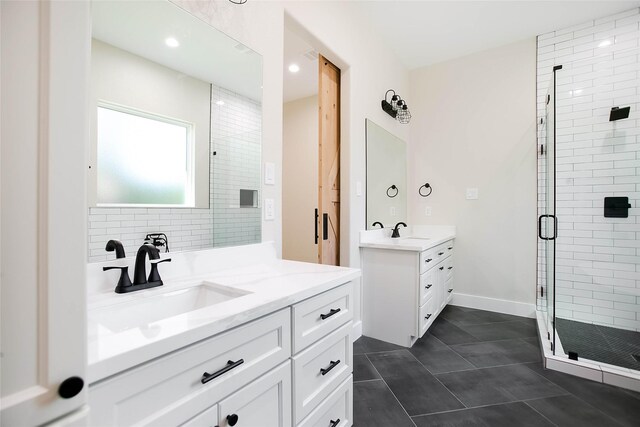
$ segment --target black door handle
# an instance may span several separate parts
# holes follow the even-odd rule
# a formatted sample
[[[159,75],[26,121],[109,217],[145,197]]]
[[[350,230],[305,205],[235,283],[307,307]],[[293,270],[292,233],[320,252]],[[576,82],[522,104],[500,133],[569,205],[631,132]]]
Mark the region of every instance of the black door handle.
[[[206,372],[202,375],[201,383],[204,384],[218,377],[235,368],[244,363],[244,359],[240,359],[235,362],[229,360],[225,367],[215,372],[210,374]]]
[[[325,320],[330,317],[336,314],[342,310],[339,308],[337,309],[332,309],[326,314],[321,314],[320,317],[323,320]]]
[[[319,215],[317,207],[315,210],[314,222],[315,228],[314,238],[315,236],[315,244],[318,244],[319,235],[318,232],[318,221]]]
[[[555,215],[547,214],[543,214],[545,215],[540,215],[538,219],[538,234],[540,239],[545,240],[555,240],[555,239],[557,235],[558,227],[557,218]],[[549,218],[553,218],[554,222],[554,235],[551,237],[543,237],[542,234],[542,219],[546,217]]]
[[[338,361],[331,361],[329,366],[326,368],[321,368],[320,371],[323,376],[327,374],[328,373],[340,363],[340,360],[336,360]]]
[[[75,376],[66,379],[61,383],[58,389],[58,394],[61,398],[68,399],[74,397],[79,394],[82,390],[84,386],[84,382],[82,378]]]
[[[328,215],[327,213],[323,213],[323,240],[328,240]]]

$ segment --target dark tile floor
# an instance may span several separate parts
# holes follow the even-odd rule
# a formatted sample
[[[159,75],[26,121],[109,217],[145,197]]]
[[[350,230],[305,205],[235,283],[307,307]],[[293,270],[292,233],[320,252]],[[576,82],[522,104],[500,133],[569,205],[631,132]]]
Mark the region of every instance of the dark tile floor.
[[[640,426],[640,394],[544,369],[542,365],[535,321],[530,319],[449,305],[434,323],[427,334],[409,349],[362,336],[354,345],[354,427],[494,426],[565,426],[578,427]]]

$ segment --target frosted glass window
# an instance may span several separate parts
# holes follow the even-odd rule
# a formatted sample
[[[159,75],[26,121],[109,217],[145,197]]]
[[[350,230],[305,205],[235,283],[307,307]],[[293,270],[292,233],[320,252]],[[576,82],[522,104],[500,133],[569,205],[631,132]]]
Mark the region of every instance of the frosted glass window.
[[[102,107],[98,107],[97,124],[97,158],[98,204],[139,205],[168,205],[193,206],[193,183],[191,167],[191,145],[192,125],[140,112]]]

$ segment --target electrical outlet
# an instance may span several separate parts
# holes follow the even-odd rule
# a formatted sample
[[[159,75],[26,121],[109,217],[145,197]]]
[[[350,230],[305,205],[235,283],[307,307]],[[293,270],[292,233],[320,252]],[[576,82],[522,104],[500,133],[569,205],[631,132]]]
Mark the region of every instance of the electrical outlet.
[[[273,221],[275,218],[275,212],[274,199],[266,198],[264,201],[264,217],[265,221]]]
[[[426,207],[425,208],[425,216],[431,216],[432,214],[432,207],[428,206]]]
[[[275,164],[270,162],[265,162],[264,167],[264,184],[267,185],[275,185]]]

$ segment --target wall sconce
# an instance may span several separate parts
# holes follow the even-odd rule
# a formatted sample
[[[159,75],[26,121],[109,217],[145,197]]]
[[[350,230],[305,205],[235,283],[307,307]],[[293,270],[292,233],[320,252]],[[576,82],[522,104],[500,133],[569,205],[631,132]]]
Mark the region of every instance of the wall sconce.
[[[390,89],[385,94],[385,99],[381,101],[382,108],[385,112],[403,124],[406,124],[410,122],[411,116],[407,103],[398,95],[396,94],[394,90]],[[390,92],[393,92],[390,102],[386,100]]]

